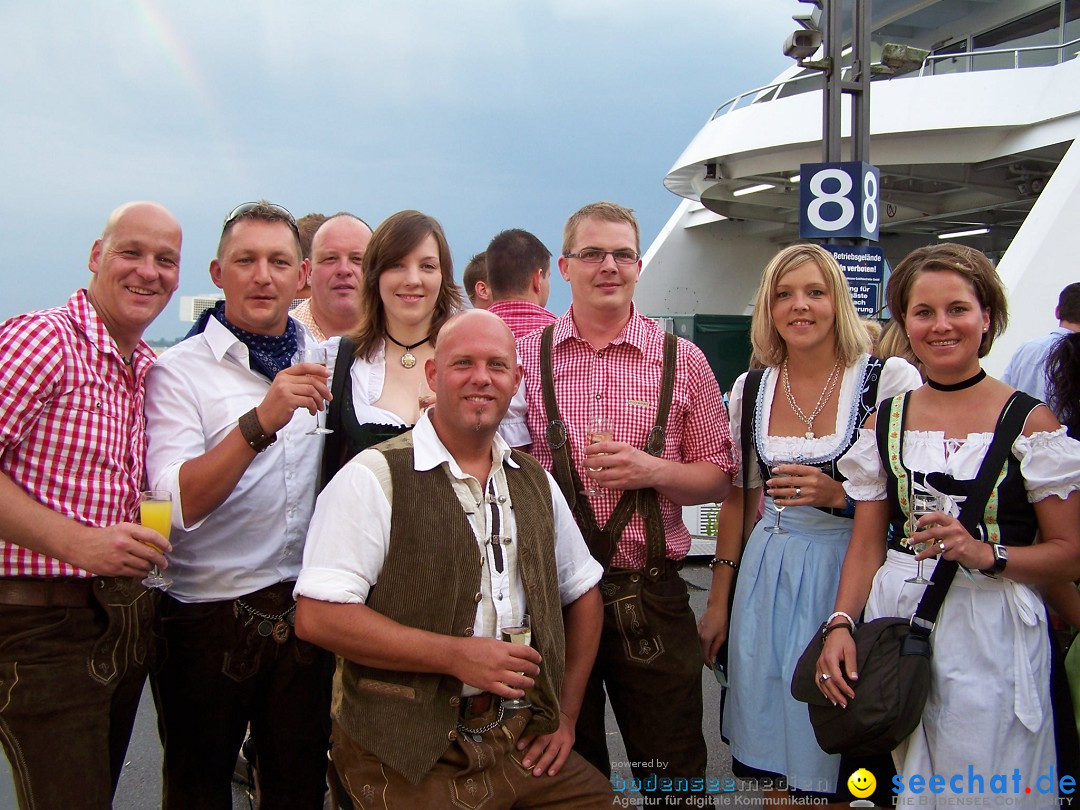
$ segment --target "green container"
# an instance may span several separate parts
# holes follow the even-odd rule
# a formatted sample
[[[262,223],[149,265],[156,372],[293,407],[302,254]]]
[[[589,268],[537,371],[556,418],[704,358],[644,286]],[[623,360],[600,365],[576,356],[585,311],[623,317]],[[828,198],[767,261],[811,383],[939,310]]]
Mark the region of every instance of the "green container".
[[[704,353],[716,377],[722,391],[729,392],[735,380],[748,369],[751,354],[750,331],[751,317],[744,315],[720,315],[698,314],[663,316],[671,319],[674,333],[695,343]]]

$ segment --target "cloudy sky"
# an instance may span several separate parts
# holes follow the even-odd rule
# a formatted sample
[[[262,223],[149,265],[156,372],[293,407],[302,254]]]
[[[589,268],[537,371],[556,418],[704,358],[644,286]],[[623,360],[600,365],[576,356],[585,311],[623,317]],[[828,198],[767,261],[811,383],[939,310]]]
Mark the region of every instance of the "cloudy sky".
[[[589,201],[608,198],[636,209],[646,248],[679,202],[662,184],[663,176],[715,107],[739,92],[768,82],[789,64],[780,47],[801,7],[793,0],[311,0],[302,3],[279,0],[99,0],[95,2],[0,0],[0,205],[0,236],[3,246],[0,318],[60,303],[87,280],[86,257],[110,209],[129,199],[156,199],[172,209],[184,227],[181,289],[147,337],[182,336],[178,297],[213,291],[207,270],[224,215],[239,202],[265,197],[300,214],[349,210],[375,224],[400,208],[417,208],[441,220],[450,239],[458,279],[468,258],[505,227],[531,229],[556,253],[567,214]],[[568,286],[556,280],[550,307],[563,312],[569,301]]]

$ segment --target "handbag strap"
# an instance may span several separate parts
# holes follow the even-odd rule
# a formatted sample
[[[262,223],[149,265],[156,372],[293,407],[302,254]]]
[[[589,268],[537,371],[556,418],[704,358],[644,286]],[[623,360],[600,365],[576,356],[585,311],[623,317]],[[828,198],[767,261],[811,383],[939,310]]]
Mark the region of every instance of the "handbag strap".
[[[1033,408],[1040,404],[1038,400],[1017,390],[1010,396],[999,416],[992,440],[974,481],[971,491],[960,510],[959,521],[970,534],[975,535],[987,503],[1014,443],[1022,431],[1027,418]],[[913,626],[929,631],[932,627],[959,566],[955,560],[939,560],[912,620]]]

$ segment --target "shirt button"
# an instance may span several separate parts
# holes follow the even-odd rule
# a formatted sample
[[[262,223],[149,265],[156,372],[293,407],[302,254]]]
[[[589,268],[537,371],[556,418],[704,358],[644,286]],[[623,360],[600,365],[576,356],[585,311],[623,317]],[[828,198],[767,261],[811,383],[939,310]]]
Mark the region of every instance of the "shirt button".
[[[482,592],[477,592],[474,597],[474,599],[475,603],[479,604],[482,600],[483,599]]]
[[[466,637],[472,637],[474,634],[474,629],[471,627],[469,627],[464,630],[463,635]]]
[[[452,730],[448,732],[447,739],[451,742],[457,741],[457,735],[456,731]]]
[[[594,396],[597,401],[601,400],[602,396],[602,395],[598,393]]]
[[[459,696],[453,696],[449,698],[449,705],[455,707],[459,706],[461,701]]]

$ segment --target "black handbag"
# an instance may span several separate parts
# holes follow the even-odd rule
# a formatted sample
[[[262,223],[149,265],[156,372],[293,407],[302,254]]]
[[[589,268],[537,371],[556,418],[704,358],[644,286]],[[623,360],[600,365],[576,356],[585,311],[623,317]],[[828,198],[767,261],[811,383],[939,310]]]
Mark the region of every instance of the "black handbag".
[[[858,679],[853,686],[856,696],[845,709],[834,705],[818,689],[816,666],[823,644],[824,623],[798,659],[791,683],[791,694],[796,700],[807,703],[810,719],[820,748],[830,754],[867,755],[889,753],[914,731],[920,722],[930,687],[931,644],[929,638],[939,611],[958,568],[956,561],[939,560],[914,615],[909,619],[888,617],[861,624],[854,633]],[[1037,401],[1019,392],[1013,394],[1002,410],[992,440],[969,495],[957,520],[975,537],[989,496],[1027,417]],[[887,415],[891,401],[882,402],[878,415]]]

